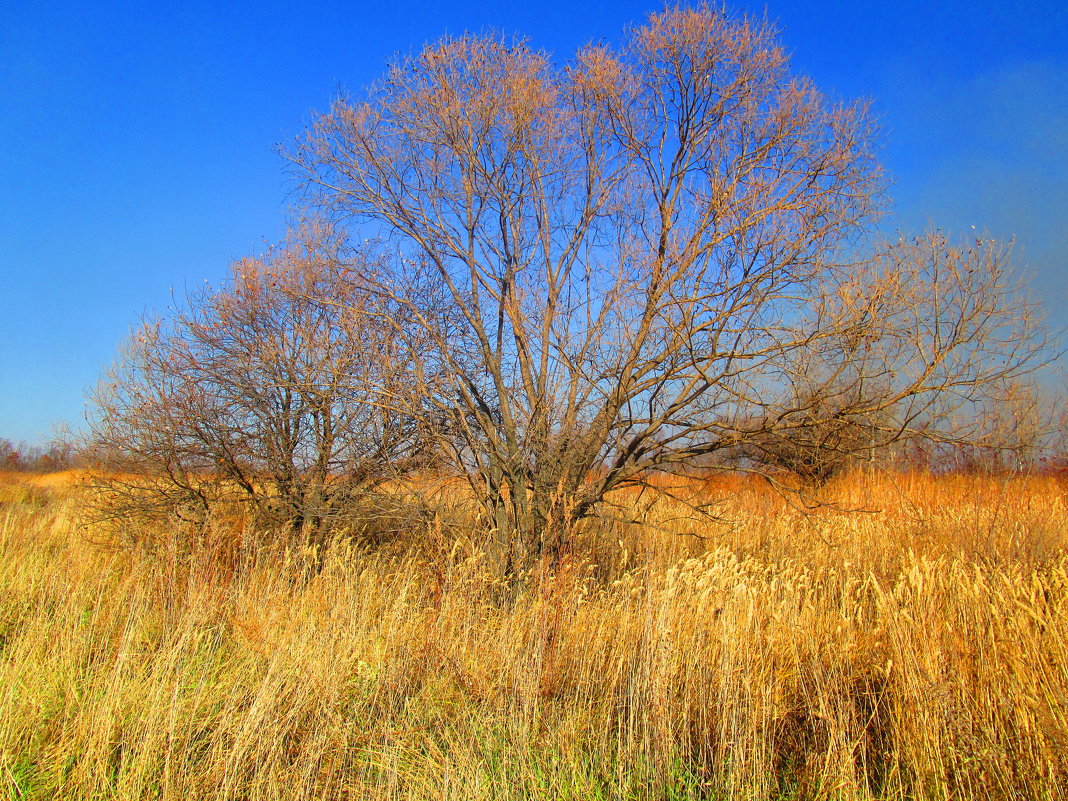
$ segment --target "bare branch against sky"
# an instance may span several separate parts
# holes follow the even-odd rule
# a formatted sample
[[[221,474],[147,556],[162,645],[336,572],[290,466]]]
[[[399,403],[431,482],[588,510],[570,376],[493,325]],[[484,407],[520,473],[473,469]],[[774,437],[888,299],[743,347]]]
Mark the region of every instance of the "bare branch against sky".
[[[0,7],[0,312],[0,437],[42,441],[55,420],[81,426],[84,394],[144,310],[166,310],[172,293],[225,277],[230,262],[283,235],[289,183],[272,147],[299,132],[311,108],[324,108],[339,87],[356,91],[376,79],[393,54],[410,52],[446,33],[493,29],[526,35],[560,59],[587,42],[616,41],[627,23],[639,23],[659,5],[634,2],[388,4],[314,3],[295,16],[289,4],[91,4],[46,0]],[[859,3],[838,0],[778,1],[734,6],[777,22],[794,71],[811,76],[818,87],[842,98],[868,98],[884,133],[881,159],[892,180],[888,192],[897,205],[885,229],[924,230],[930,225],[961,234],[986,231],[1002,240],[1016,237],[1016,255],[1057,327],[1067,323],[1068,175],[1068,6],[1059,0],[1029,2]]]

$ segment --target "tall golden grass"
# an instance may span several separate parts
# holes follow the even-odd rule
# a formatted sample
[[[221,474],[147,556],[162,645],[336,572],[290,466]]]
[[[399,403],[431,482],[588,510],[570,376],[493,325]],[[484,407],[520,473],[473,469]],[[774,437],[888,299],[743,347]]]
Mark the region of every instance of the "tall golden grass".
[[[413,542],[395,542],[373,550],[349,542],[335,546],[319,574],[307,579],[300,553],[255,548],[248,537],[237,555],[208,541],[188,552],[177,537],[157,537],[154,551],[110,547],[81,523],[76,492],[8,481],[0,489],[0,784],[16,799],[808,799],[1063,798],[1068,792],[1068,521],[1065,486],[1052,478],[1005,479],[916,475],[889,477],[852,476],[831,487],[842,504],[867,511],[802,513],[752,483],[733,478],[703,490],[726,498],[715,524],[670,501],[641,508],[644,524],[602,523],[590,527],[563,566],[535,574],[519,589],[501,586],[484,568],[477,533],[435,527]]]

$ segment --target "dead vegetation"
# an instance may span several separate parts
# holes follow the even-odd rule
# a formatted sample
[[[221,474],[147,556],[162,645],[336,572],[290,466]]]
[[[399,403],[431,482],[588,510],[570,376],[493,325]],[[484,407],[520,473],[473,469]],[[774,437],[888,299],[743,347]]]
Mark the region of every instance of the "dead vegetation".
[[[730,504],[731,525],[714,525],[664,498],[649,506],[632,497],[646,524],[590,523],[556,569],[536,568],[520,588],[504,584],[484,557],[485,533],[429,527],[418,537],[370,550],[355,543],[335,545],[318,574],[308,579],[297,550],[209,547],[182,553],[176,536],[151,553],[88,544],[71,490],[46,489],[46,503],[26,503],[21,488],[5,483],[0,523],[0,745],[6,791],[14,798],[446,799],[1061,798],[1068,779],[1068,572],[1065,485],[1053,478],[905,475],[872,479],[861,474],[833,479],[828,488],[841,502],[873,510],[863,514],[802,514],[749,478],[726,476],[701,491]]]
[[[448,37],[397,63],[362,100],[338,99],[288,153],[310,207],[285,244],[236,264],[228,284],[191,293],[139,329],[95,394],[83,487],[24,475],[0,487],[0,778],[13,798],[424,799],[854,799],[1061,798],[1068,779],[1068,568],[1065,484],[1039,468],[1058,448],[1032,382],[1051,354],[1037,307],[1020,289],[1007,248],[981,237],[955,243],[939,232],[891,243],[871,242],[885,181],[873,154],[877,133],[865,104],[834,104],[794,74],[770,24],[705,6],[664,8],[614,46],[590,45],[563,66],[523,42],[483,36]],[[946,453],[967,453],[972,474],[950,473]]]

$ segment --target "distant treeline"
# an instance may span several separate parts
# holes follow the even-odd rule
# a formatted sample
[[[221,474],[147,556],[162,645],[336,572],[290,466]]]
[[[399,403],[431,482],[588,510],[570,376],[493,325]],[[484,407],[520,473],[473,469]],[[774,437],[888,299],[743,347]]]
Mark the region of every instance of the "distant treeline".
[[[75,445],[73,443],[58,439],[43,445],[20,442],[16,443],[4,438],[0,438],[0,470],[12,471],[45,472],[68,469],[77,466],[78,462]]]

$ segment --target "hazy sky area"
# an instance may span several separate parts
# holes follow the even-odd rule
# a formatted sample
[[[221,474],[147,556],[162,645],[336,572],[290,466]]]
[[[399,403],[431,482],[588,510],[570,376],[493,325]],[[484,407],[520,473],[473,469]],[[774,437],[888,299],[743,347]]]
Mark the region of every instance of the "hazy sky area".
[[[625,25],[661,7],[651,2],[578,0],[530,2],[74,3],[0,1],[0,438],[41,440],[56,420],[81,425],[85,394],[144,310],[167,308],[171,291],[224,279],[230,262],[281,236],[290,184],[274,145],[291,141],[314,108],[325,109],[340,87],[355,92],[379,77],[390,57],[447,34],[492,29],[525,35],[563,61],[588,40],[618,40]],[[820,89],[844,98],[869,97],[884,129],[883,163],[893,176],[894,215],[884,225],[919,232],[931,224],[964,236],[973,225],[997,237],[1017,239],[1017,255],[1056,328],[1068,324],[1068,2],[779,1],[730,5],[778,21],[796,72],[810,75]]]

